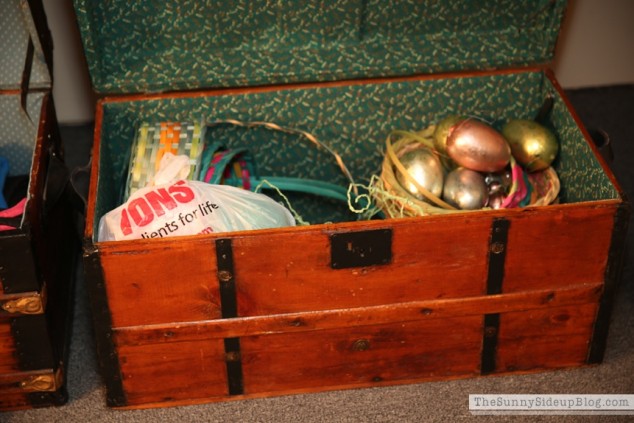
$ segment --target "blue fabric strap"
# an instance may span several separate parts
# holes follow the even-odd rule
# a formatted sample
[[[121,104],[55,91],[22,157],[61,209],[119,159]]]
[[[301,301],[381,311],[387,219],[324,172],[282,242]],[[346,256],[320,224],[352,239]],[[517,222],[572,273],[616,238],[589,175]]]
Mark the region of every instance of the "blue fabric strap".
[[[9,207],[5,199],[3,194],[6,178],[8,174],[9,168],[9,164],[6,158],[0,156],[0,209],[5,209]]]

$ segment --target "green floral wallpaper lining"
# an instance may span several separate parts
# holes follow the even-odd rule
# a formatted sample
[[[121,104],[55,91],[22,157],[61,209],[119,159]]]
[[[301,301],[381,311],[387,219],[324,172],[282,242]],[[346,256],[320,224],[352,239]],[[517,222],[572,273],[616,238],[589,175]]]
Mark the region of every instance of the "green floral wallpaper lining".
[[[25,64],[28,42],[30,36],[34,44],[34,54],[30,77],[30,88],[50,88],[51,79],[37,34],[27,0],[0,0],[0,51],[2,55],[0,62],[0,89],[12,90],[19,89]]]
[[[122,202],[121,191],[126,179],[130,150],[137,125],[144,121],[153,122],[164,120],[189,121],[227,119],[246,121],[266,121],[310,132],[341,155],[357,182],[367,183],[371,175],[379,172],[386,137],[392,129],[418,130],[436,122],[446,115],[456,113],[472,115],[485,120],[499,128],[508,118],[533,118],[547,95],[556,94],[550,122],[561,142],[561,153],[555,165],[562,182],[561,201],[566,202],[592,201],[619,197],[595,158],[564,103],[541,71],[494,75],[323,87],[284,89],[276,91],[217,96],[168,97],[150,100],[120,101],[104,104],[97,210],[97,218]],[[292,176],[323,180],[347,186],[347,182],[330,155],[298,137],[261,128],[256,129],[222,126],[208,129],[206,140],[220,140],[230,146],[245,146],[252,152],[260,175]],[[292,198],[303,217],[312,222],[355,220],[344,206]]]
[[[109,93],[150,92],[226,86],[266,85],[303,81],[319,81],[454,71],[472,69],[508,68],[549,62],[552,58],[561,20],[566,6],[566,0],[360,0],[318,1],[271,0],[205,1],[149,0],[130,2],[126,0],[74,0],[93,83],[98,92]]]
[[[9,174],[14,175],[23,175],[31,173],[34,152],[37,142],[37,134],[43,100],[45,94],[41,92],[28,94],[26,112],[22,109],[19,95],[0,95],[0,156],[7,158],[9,162]]]

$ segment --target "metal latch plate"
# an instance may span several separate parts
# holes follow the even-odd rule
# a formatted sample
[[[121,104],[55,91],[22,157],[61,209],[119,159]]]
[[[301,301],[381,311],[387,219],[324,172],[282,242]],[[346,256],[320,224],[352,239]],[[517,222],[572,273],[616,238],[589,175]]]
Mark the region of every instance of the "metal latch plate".
[[[336,233],[330,235],[331,247],[331,267],[334,269],[342,269],[356,267],[363,267],[389,264],[392,260],[392,229],[378,229],[365,231]]]

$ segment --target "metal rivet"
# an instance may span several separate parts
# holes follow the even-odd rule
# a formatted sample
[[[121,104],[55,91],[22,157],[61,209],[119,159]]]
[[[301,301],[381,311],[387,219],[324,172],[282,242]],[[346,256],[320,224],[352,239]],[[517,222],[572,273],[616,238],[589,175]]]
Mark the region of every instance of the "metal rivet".
[[[231,362],[236,362],[240,360],[241,356],[240,357],[240,352],[236,351],[231,351],[226,353],[226,361]]]
[[[353,343],[352,348],[355,351],[365,351],[369,349],[370,347],[370,341],[366,339],[358,339]]]
[[[218,278],[223,282],[227,282],[231,280],[232,278],[233,277],[231,272],[225,270],[218,272]]]
[[[305,324],[305,323],[302,319],[298,318],[291,320],[289,323],[290,326],[297,327],[304,326]]]
[[[503,252],[505,247],[503,243],[497,242],[494,243],[490,245],[492,246],[490,248],[491,252],[495,254],[499,254]]]

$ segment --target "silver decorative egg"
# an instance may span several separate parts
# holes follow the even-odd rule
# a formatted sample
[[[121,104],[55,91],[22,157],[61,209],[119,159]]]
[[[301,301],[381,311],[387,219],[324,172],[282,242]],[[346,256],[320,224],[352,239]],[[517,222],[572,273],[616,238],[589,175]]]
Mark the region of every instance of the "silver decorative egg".
[[[493,209],[500,209],[506,197],[505,193],[501,191],[489,195],[488,206]]]
[[[460,209],[469,210],[481,209],[488,203],[488,188],[485,182],[483,175],[478,172],[465,168],[457,168],[449,173],[446,177],[443,192],[443,199],[448,203]]]
[[[416,182],[436,196],[440,197],[442,193],[444,179],[444,175],[441,163],[437,156],[429,149],[422,146],[405,152],[399,158],[408,173]],[[401,186],[419,200],[426,200],[426,197],[418,190],[414,184],[407,181],[406,177],[396,170],[396,176]]]
[[[489,125],[475,119],[466,119],[451,127],[447,140],[447,153],[458,165],[473,170],[481,172],[496,172],[502,170],[509,163],[511,156],[511,149],[504,136]]]
[[[485,182],[488,186],[490,195],[496,192],[501,191],[508,194],[512,184],[512,175],[510,170],[505,170],[497,173],[493,173],[485,175]]]

